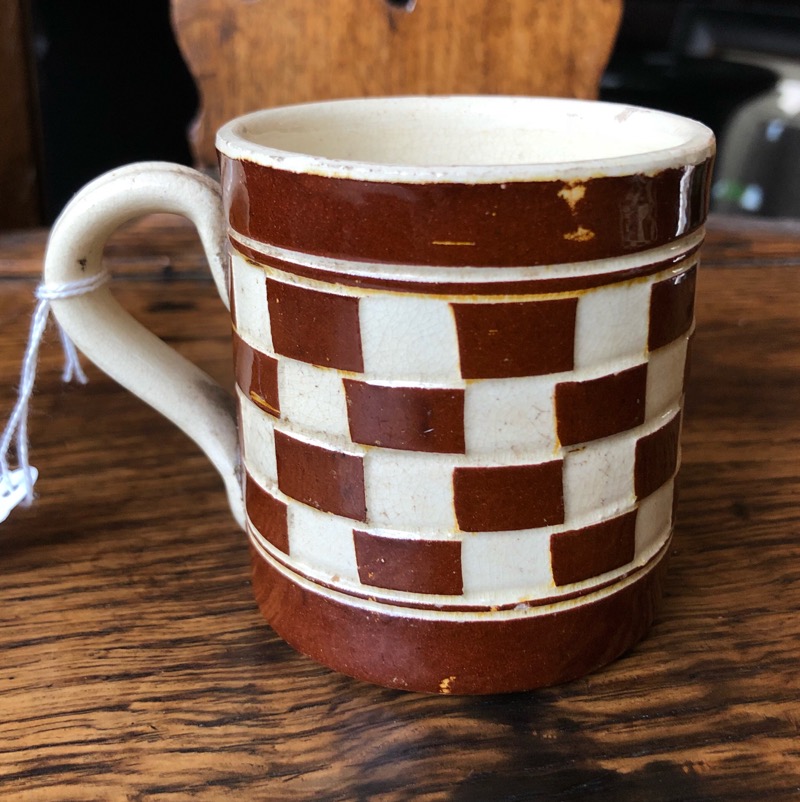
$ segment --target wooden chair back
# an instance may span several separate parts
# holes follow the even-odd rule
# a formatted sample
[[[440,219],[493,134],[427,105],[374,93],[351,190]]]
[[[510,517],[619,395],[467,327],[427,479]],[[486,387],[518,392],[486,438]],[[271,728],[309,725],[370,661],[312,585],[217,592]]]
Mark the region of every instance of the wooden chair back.
[[[216,129],[228,119],[257,108],[342,97],[412,94],[478,93],[594,97],[615,40],[622,9],[621,0],[172,0],[172,18],[177,40],[197,84],[201,98],[201,110],[189,138],[199,165],[215,164],[214,137]]]

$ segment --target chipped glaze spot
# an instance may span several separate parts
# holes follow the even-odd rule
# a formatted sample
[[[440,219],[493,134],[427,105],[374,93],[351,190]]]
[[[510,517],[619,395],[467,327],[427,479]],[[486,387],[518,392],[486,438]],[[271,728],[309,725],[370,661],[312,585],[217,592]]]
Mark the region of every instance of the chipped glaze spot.
[[[558,196],[567,202],[574,215],[577,204],[585,197],[586,191],[586,185],[582,183],[569,184],[563,188],[558,192]]]
[[[566,233],[562,236],[566,240],[576,242],[587,242],[592,240],[596,237],[595,232],[580,225],[575,231]]]

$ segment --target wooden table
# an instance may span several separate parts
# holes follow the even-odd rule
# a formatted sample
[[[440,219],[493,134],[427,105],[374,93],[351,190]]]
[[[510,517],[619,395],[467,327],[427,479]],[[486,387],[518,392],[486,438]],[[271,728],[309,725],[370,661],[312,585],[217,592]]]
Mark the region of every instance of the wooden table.
[[[31,419],[32,459],[41,472],[36,503],[0,525],[0,799],[7,800],[217,800],[225,798],[288,800],[662,800],[798,800],[800,788],[800,227],[713,219],[698,287],[698,326],[686,416],[679,518],[663,610],[648,638],[617,663],[580,681],[527,694],[484,698],[430,697],[380,689],[331,673],[282,644],[259,616],[249,590],[247,542],[228,514],[221,484],[210,465],[180,432],[90,366],[87,387],[60,384],[61,355],[53,328],[43,348]],[[131,226],[115,235],[107,251],[119,298],[137,317],[224,383],[232,384],[228,327],[191,227],[164,215]],[[4,420],[11,406],[46,234],[36,231],[0,236],[0,412]]]

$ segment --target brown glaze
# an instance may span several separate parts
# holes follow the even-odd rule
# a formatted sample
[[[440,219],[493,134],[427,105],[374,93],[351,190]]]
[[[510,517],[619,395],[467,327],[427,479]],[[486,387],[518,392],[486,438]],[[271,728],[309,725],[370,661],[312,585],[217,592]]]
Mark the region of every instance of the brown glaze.
[[[359,578],[365,585],[424,594],[461,595],[463,588],[461,568],[461,544],[457,541],[438,541],[391,538],[374,535],[354,529],[354,539]]]
[[[233,337],[234,368],[236,380],[239,387],[257,406],[276,417],[280,417],[280,407],[278,387],[278,364],[276,359],[253,348],[234,332]]]
[[[248,516],[256,530],[269,542],[282,552],[289,554],[289,542],[287,512],[287,505],[273,496],[256,482],[248,473],[245,478],[245,503]]]
[[[363,462],[362,457],[329,449],[297,439],[283,432],[275,430],[275,443],[279,489],[292,498],[321,510],[361,521],[366,521],[366,506]]]
[[[586,181],[584,197],[572,208],[560,193],[573,186],[562,181],[507,182],[501,184],[391,183],[327,177],[315,174],[299,174],[221,156],[221,165],[231,188],[229,222],[234,231],[256,240],[300,252],[342,258],[404,264],[495,266],[520,266],[584,261],[646,250],[671,241],[679,229],[681,179],[685,171],[691,169],[691,186],[685,234],[699,227],[706,213],[710,161],[690,169],[667,169],[652,176],[599,177]]]
[[[331,667],[353,677],[393,687],[433,693],[478,694],[526,690],[576,678],[610,662],[640,640],[652,622],[661,594],[666,561],[662,559],[640,578],[612,595],[551,614],[499,621],[482,620],[465,622],[422,619],[371,611],[367,613],[340,600],[333,600],[295,584],[251,548],[254,592],[261,611],[279,635],[298,650]]]
[[[458,389],[382,386],[344,378],[350,430],[353,441],[363,444],[404,450],[449,453],[465,453],[464,417],[464,390]]]
[[[650,314],[648,345],[651,351],[671,342],[689,330],[694,318],[694,307],[696,276],[696,266],[687,271],[653,285],[651,289]]]
[[[681,426],[681,413],[674,416],[666,425],[651,434],[639,439],[636,445],[635,468],[635,491],[637,498],[641,499],[649,495],[660,487],[672,477],[677,469]]]
[[[564,504],[561,459],[545,463],[488,467],[455,467],[453,475],[455,513],[461,531],[476,532],[518,530],[558,524],[564,522]]]
[[[267,295],[273,344],[277,354],[322,366],[357,372],[362,372],[363,368],[358,311],[358,299],[309,289],[287,284],[267,278]]]
[[[609,436],[636,427],[644,422],[647,375],[647,365],[640,365],[621,372],[582,382],[563,382],[556,385],[555,398],[558,436],[562,445],[573,445]]]
[[[230,245],[255,264],[270,266],[288,274],[340,285],[387,291],[419,293],[433,295],[481,295],[538,294],[582,291],[634,279],[647,277],[682,264],[695,255],[701,246],[697,245],[671,258],[633,268],[596,274],[529,279],[509,281],[475,282],[429,282],[398,278],[387,275],[377,276],[366,276],[312,267],[277,258],[242,243],[230,236]]]
[[[579,582],[626,565],[634,559],[635,549],[636,509],[622,515],[581,529],[558,533],[551,536],[550,546],[553,577],[556,585],[561,586]]]
[[[457,329],[462,377],[470,379],[532,376],[571,370],[573,361],[577,298],[562,298],[551,300],[505,303],[452,304]]]

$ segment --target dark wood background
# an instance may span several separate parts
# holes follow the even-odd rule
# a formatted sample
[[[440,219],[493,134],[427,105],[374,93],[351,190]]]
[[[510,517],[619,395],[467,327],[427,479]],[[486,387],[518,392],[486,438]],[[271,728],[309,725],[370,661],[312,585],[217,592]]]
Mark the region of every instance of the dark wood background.
[[[11,800],[215,800],[231,798],[283,800],[595,800],[667,802],[793,800],[800,798],[800,333],[800,229],[714,220],[698,285],[698,328],[687,408],[678,522],[663,608],[648,638],[618,662],[577,682],[526,694],[480,698],[434,697],[384,690],[333,673],[290,650],[261,620],[251,597],[246,541],[227,513],[220,480],[194,446],[168,423],[91,367],[86,388],[60,384],[60,351],[52,328],[43,350],[31,422],[33,463],[41,470],[38,501],[0,526],[0,798]],[[172,218],[158,216],[120,232],[106,251],[119,297],[138,318],[231,387],[229,328],[190,227]],[[10,410],[45,234],[0,235],[0,417]]]

